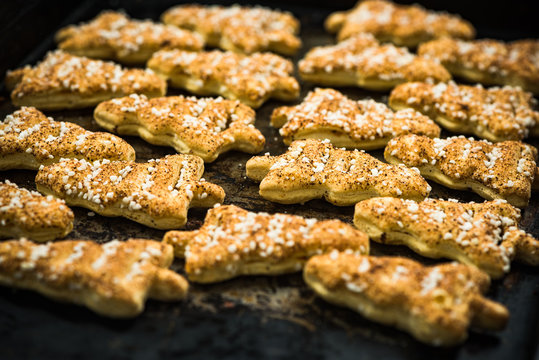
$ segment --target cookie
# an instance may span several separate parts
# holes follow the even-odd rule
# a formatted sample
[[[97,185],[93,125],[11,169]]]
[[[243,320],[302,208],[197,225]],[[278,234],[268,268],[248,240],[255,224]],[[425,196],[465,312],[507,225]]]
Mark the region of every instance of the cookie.
[[[383,148],[391,138],[405,134],[412,133],[434,137],[440,137],[440,128],[429,118],[411,109],[393,112],[385,104],[370,100],[353,101],[334,89],[322,89],[318,88],[308,94],[302,103],[296,106],[275,108],[271,117],[271,125],[280,128],[279,132],[283,137],[284,144],[290,145],[293,140],[312,138],[321,140],[329,139],[334,146],[352,149],[363,149],[367,150]]]
[[[220,95],[231,100],[238,100],[251,107],[257,108],[270,98],[287,101],[296,99],[299,95],[299,84],[292,75],[293,69],[293,63],[277,55],[266,53],[257,53],[248,56],[231,52],[212,51],[208,52],[193,52],[178,50],[162,50],[154,54],[148,63],[148,67],[164,78],[168,79],[171,86],[181,88],[199,95]]]
[[[193,4],[175,6],[167,10],[161,17],[163,22],[196,32],[202,36],[209,46],[216,47],[235,52],[249,54],[265,51],[270,51],[287,55],[293,55],[301,47],[301,41],[297,36],[301,24],[291,13],[272,10],[268,8],[258,6],[254,7],[245,7],[234,5],[226,7],[220,6],[208,6]]]
[[[299,74],[306,81],[327,86],[356,86],[371,90],[382,91],[390,90],[397,85],[406,82],[414,81],[447,82],[452,77],[442,65],[432,60],[412,54],[405,48],[400,48],[390,44],[380,45],[376,39],[370,34],[358,34],[335,45],[322,46],[311,49],[299,63]]]
[[[427,10],[418,5],[404,5],[396,4],[390,1],[369,0],[358,2],[354,8],[348,11],[332,13],[325,21],[325,28],[332,33],[337,33],[340,41],[361,33],[371,33],[381,42],[391,42],[398,46],[415,47],[423,42],[443,37],[466,39],[473,39],[475,35],[475,30],[469,22],[462,19],[457,15]]]
[[[484,89],[481,85],[476,86],[458,85],[453,82],[446,83],[440,83],[436,85],[424,83],[408,83],[397,86],[391,93],[389,100],[389,105],[396,110],[412,108],[430,117],[446,129],[461,134],[472,134],[490,141],[522,140],[539,128],[539,112],[533,110],[535,101],[531,93],[524,92],[519,87],[509,87]]]
[[[89,22],[70,26],[60,29],[56,34],[55,39],[58,44],[58,48],[74,55],[100,59],[112,60],[127,64],[145,64],[155,51],[165,48],[175,48],[196,51],[203,49],[204,42],[201,36],[186,30],[179,29],[174,26],[155,23],[149,20],[137,20],[131,19],[124,13],[113,11],[104,11]]]
[[[483,297],[490,284],[488,275],[473,267],[455,263],[450,263],[434,266],[425,266],[412,260],[400,257],[379,257],[354,255],[336,252],[312,257],[307,263],[304,269],[304,281],[323,299],[337,305],[347,307],[373,321],[392,326],[409,333],[418,340],[434,346],[451,346],[463,342],[467,337],[467,331],[470,326],[486,330],[502,330],[508,321],[509,312],[503,305]]]
[[[370,239],[386,244],[405,245],[421,255],[434,258],[447,258],[477,267],[494,278],[500,278],[510,270],[510,262],[514,259],[530,265],[539,265],[539,241],[517,228],[520,217],[520,211],[502,200],[498,200],[481,203],[460,203],[456,201],[447,201],[430,199],[420,202],[391,198],[380,197],[362,201],[356,204],[354,219],[355,226],[368,234]]]
[[[517,207],[526,207],[531,194],[531,187],[537,171],[536,159],[537,151],[534,147],[517,141],[507,141],[494,144],[484,140],[478,141],[461,136],[444,139],[433,139],[412,134],[399,137],[391,140],[385,149],[384,156],[387,161],[392,164],[403,164],[409,167],[417,167],[423,176],[450,188],[461,190],[472,190],[487,200],[502,199]]]
[[[279,156],[264,155],[251,158],[246,165],[247,177],[260,182],[260,195],[267,200],[284,204],[301,203],[314,199],[323,198],[333,204],[341,206],[349,206],[368,198],[379,196],[403,197],[408,199],[421,200],[428,196],[431,189],[427,182],[421,177],[416,169],[410,169],[402,165],[395,166],[386,164],[364,152],[356,150],[350,151],[333,147],[328,140],[321,141],[312,139],[294,141],[286,153]]]
[[[149,97],[163,96],[166,91],[166,81],[162,79],[151,71],[139,69],[124,69],[113,63],[76,56],[57,50],[47,54],[44,60],[33,67],[27,66],[23,68],[8,72],[6,79],[6,86],[11,91],[11,98],[14,106],[33,106],[41,110],[55,110],[90,107],[109,99],[128,95],[132,93],[144,94]]]
[[[116,318],[134,317],[143,311],[145,300],[149,298],[164,301],[177,301],[184,298],[188,289],[188,283],[182,276],[168,269],[173,260],[173,250],[171,246],[151,240],[135,239],[98,244],[91,241],[69,240],[39,245],[24,239],[0,242],[0,284],[17,288],[32,290],[55,300],[82,305],[101,315]]]
[[[490,39],[470,41],[464,41],[452,39],[439,39],[421,45],[418,49],[418,54],[440,62],[455,76],[471,82],[477,82],[486,85],[503,85],[518,86],[537,95],[539,94],[539,40],[522,40],[506,43]]]
[[[114,161],[104,160],[91,162],[77,159],[66,160],[40,169],[36,177],[37,190],[45,194],[51,194],[64,199],[70,205],[84,207],[104,216],[122,216],[150,227],[161,229],[171,229],[183,226],[187,219],[187,212],[190,207],[210,207],[223,201],[225,194],[221,187],[201,179],[204,169],[203,159],[192,155],[170,155],[161,159],[151,160],[145,163],[137,163],[129,161]]]
[[[58,122],[46,116],[38,110],[32,107],[23,107],[5,118],[0,124],[0,170],[15,169],[25,169],[36,170],[42,165],[48,165],[67,158],[80,158],[92,161],[101,159],[118,160],[135,160],[135,150],[124,140],[108,133],[88,131],[78,125],[67,122]]]
[[[94,111],[94,118],[99,125],[109,131],[124,135],[136,135],[153,144],[171,146],[178,152],[197,155],[207,162],[212,162],[221,154],[230,150],[237,150],[249,153],[258,153],[263,149],[265,142],[263,135],[254,127],[255,113],[251,108],[236,101],[218,99],[172,96],[149,99],[143,95],[133,94],[127,97],[112,100],[99,104]]]
[[[66,206],[64,201],[50,196],[45,197],[34,191],[29,191],[16,185],[8,180],[4,182],[0,182],[0,238],[12,238],[25,237],[30,238],[36,241],[47,241],[64,237],[73,230],[74,213]]]
[[[309,257],[336,249],[352,253],[367,254],[369,250],[369,240],[365,234],[349,225],[337,220],[322,221],[284,214],[253,213],[232,205],[227,205],[210,209],[201,228],[194,231],[168,231],[162,241],[174,246],[176,256],[185,257],[186,270],[189,280],[202,283],[209,283],[222,281],[243,275],[276,275],[299,271]]]

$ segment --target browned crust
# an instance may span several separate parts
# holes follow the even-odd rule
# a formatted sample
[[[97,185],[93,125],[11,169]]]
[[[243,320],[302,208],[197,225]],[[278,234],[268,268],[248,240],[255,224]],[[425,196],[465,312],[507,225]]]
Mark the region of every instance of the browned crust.
[[[11,98],[14,105],[19,106],[34,106],[40,109],[50,110],[87,107],[96,105],[102,101],[135,93],[144,94],[149,97],[163,96],[166,91],[166,82],[151,71],[139,69],[124,69],[111,62],[105,62],[72,55],[59,50],[48,53],[44,60],[32,68],[27,67],[6,73],[6,83],[13,88]]]
[[[256,108],[260,106],[271,97],[283,100],[295,100],[299,95],[299,84],[292,75],[293,69],[292,62],[274,54],[266,53],[256,53],[248,56],[231,52],[212,51],[208,52],[193,52],[178,50],[164,50],[155,53],[149,61],[147,66],[163,77],[169,79],[172,86],[183,88],[200,95],[219,95],[232,100],[238,100],[249,106]]]
[[[531,193],[531,186],[534,180],[537,169],[536,161],[537,151],[534,147],[517,141],[507,141],[494,144],[484,140],[478,141],[461,136],[444,139],[431,139],[427,137],[414,135],[404,135],[390,141],[385,149],[384,157],[389,162],[395,164],[403,164],[409,167],[417,167],[423,176],[449,187],[461,190],[472,190],[488,200],[497,199],[504,199],[514,206],[521,207],[527,206]]]
[[[105,216],[122,216],[151,227],[162,229],[171,229],[183,226],[186,222],[188,207],[210,207],[223,201],[225,194],[221,187],[201,179],[204,168],[202,159],[192,155],[171,155],[144,163],[124,161],[110,161],[106,160],[91,162],[75,159],[62,161],[42,168],[36,176],[37,187],[40,192],[64,198],[68,204],[85,207]]]
[[[82,305],[101,315],[115,318],[134,317],[143,311],[145,300],[151,298],[166,301],[177,301],[185,297],[188,287],[187,281],[180,275],[168,269],[173,259],[173,250],[171,246],[151,240],[135,239],[98,244],[91,241],[69,240],[39,245],[23,239],[0,242],[0,283],[4,285],[36,291],[45,296],[58,300]]]
[[[525,92],[518,88],[506,86],[502,88],[494,88],[486,89],[479,85],[477,86],[458,85],[453,82],[446,83],[440,83],[436,85],[424,83],[408,83],[397,86],[391,93],[388,104],[394,109],[412,108],[429,116],[446,129],[460,133],[472,134],[491,141],[521,140],[527,137],[532,129],[539,124],[539,112],[533,110],[536,102],[531,93]]]
[[[238,150],[250,153],[258,153],[263,149],[265,142],[264,136],[254,127],[255,113],[251,108],[236,101],[208,98],[201,98],[178,96],[174,96],[149,99],[142,95],[133,94],[128,97],[115,99],[99,104],[94,111],[94,118],[99,125],[110,131],[126,135],[139,135],[148,142],[158,145],[166,145],[173,146],[178,152],[197,155],[203,158],[207,162],[212,162],[222,153],[231,150]]]
[[[298,64],[300,75],[304,80],[330,86],[358,86],[373,90],[388,90],[404,82],[414,81],[447,82],[452,78],[442,65],[432,60],[412,54],[405,48],[399,48],[389,44],[380,45],[372,35],[366,33],[354,36],[335,45],[316,47],[310,50]]]
[[[489,277],[474,267],[453,263],[427,267],[409,259],[398,257],[383,257],[361,256],[336,252],[313,257],[307,263],[304,270],[304,279],[311,288],[324,299],[335,304],[348,307],[374,321],[393,326],[408,332],[420,341],[437,346],[450,346],[463,342],[467,337],[468,326],[491,330],[500,330],[505,327],[509,314],[507,308],[482,296],[489,288]]]
[[[326,20],[325,27],[330,33],[338,32],[338,39],[343,40],[360,33],[372,33],[380,42],[391,42],[400,46],[415,47],[423,42],[442,37],[448,37],[466,39],[472,39],[475,35],[475,29],[468,21],[464,20],[457,15],[427,10],[418,5],[401,5],[388,1],[359,1],[355,7],[348,11],[332,13]]]
[[[533,39],[516,41],[509,43],[487,39],[471,41],[464,41],[452,39],[439,39],[421,45],[418,50],[419,54],[439,61],[454,75],[473,82],[477,82],[487,85],[503,85],[520,86],[523,90],[539,94],[539,41]]]
[[[430,185],[420,176],[418,171],[401,166],[395,166],[386,164],[364,152],[356,150],[351,151],[335,148],[327,141],[308,139],[293,142],[286,153],[278,156],[265,155],[251,158],[246,165],[247,176],[256,181],[260,181],[260,194],[263,198],[276,202],[288,204],[293,203],[302,203],[312,199],[323,198],[336,205],[345,206],[353,205],[359,201],[370,197],[383,196],[401,197],[418,200],[422,200],[430,193]]]
[[[242,275],[274,275],[299,271],[307,259],[313,255],[328,252],[334,249],[368,255],[369,247],[368,236],[349,225],[337,220],[320,221],[291,215],[282,214],[254,213],[232,205],[226,205],[209,210],[201,228],[194,231],[171,231],[166,233],[163,241],[174,246],[176,256],[185,257],[187,275],[191,281],[207,283],[221,281]]]
[[[147,20],[132,20],[124,13],[112,11],[104,11],[89,22],[70,26],[60,29],[56,34],[56,40],[58,48],[76,55],[102,59],[113,60],[128,64],[144,64],[154,52],[164,48],[176,48],[197,51],[202,50],[204,43],[202,37],[187,30],[183,30],[173,26],[160,24]]]
[[[375,198],[359,202],[355,208],[354,223],[361,230],[365,231],[371,239],[381,243],[398,245],[403,244],[422,255],[436,258],[443,257],[459,261],[465,264],[476,266],[495,278],[500,278],[510,270],[510,262],[514,259],[533,265],[539,264],[539,241],[517,228],[520,217],[520,211],[502,200],[490,201],[482,203],[459,203],[455,201],[448,201],[429,199],[418,203],[413,201],[391,198]]]
[[[258,6],[254,7],[243,7],[236,5],[226,7],[220,6],[182,5],[168,9],[161,17],[163,22],[196,32],[201,35],[210,46],[219,47],[225,50],[249,54],[264,51],[270,51],[292,56],[301,46],[301,41],[297,36],[301,24],[291,13],[272,10],[268,8]]]
[[[275,108],[271,117],[271,126],[282,128],[278,131],[283,137],[285,144],[289,145],[294,140],[313,138],[321,140],[329,138],[334,146],[369,150],[370,149],[383,148],[391,138],[405,134],[412,133],[434,137],[439,137],[440,129],[433,121],[417,112],[410,109],[393,112],[384,104],[369,100],[354,101],[334,89],[323,89],[317,88],[308,94],[301,104],[295,106]]]
[[[50,196],[45,197],[34,191],[29,191],[16,185],[7,180],[4,182],[0,182],[0,238],[27,237],[37,241],[47,241],[65,237],[73,228],[74,214],[65,204],[63,200],[57,199]]]
[[[88,131],[73,123],[55,121],[38,110],[32,107],[24,107],[7,116],[0,124],[0,170],[11,169],[29,169],[36,170],[42,165],[48,165],[67,158],[78,158],[92,161],[101,159],[118,160],[127,160],[131,161],[135,159],[135,150],[123,139],[108,133]]]

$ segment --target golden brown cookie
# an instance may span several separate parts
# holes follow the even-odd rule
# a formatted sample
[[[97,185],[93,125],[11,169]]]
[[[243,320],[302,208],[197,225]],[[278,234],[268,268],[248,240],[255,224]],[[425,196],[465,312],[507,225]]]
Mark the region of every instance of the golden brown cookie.
[[[256,181],[260,181],[260,195],[267,200],[285,204],[301,203],[314,199],[323,198],[333,204],[341,206],[349,206],[368,198],[379,196],[388,196],[399,197],[417,200],[422,200],[427,197],[431,189],[427,182],[421,177],[416,169],[410,169],[402,165],[396,166],[386,164],[364,152],[356,150],[350,151],[333,147],[328,140],[321,141],[312,139],[294,141],[286,153],[279,156],[264,155],[251,158],[246,165],[247,176]]]
[[[39,245],[29,241],[23,239],[0,242],[0,284],[13,287],[31,290],[56,300],[82,305],[101,315],[116,318],[134,317],[143,311],[145,300],[149,298],[164,301],[177,301],[184,298],[188,289],[188,283],[182,276],[168,269],[174,259],[172,246],[151,240],[135,239],[98,244],[91,241],[69,240]]]
[[[10,238],[27,237],[37,241],[47,241],[64,237],[73,230],[74,213],[66,206],[64,201],[50,196],[45,197],[34,191],[29,191],[16,185],[8,180],[4,182],[0,182],[0,238]]]
[[[395,327],[409,333],[420,341],[436,346],[451,346],[463,342],[467,337],[467,331],[470,326],[487,330],[503,330],[510,314],[504,306],[483,296],[490,284],[488,275],[471,266],[455,263],[448,263],[436,266],[424,266],[417,262],[401,257],[379,257],[354,255],[335,251],[331,253],[312,257],[307,263],[304,269],[304,278],[307,284],[320,296],[327,301],[353,310],[371,320]]]
[[[101,159],[118,160],[135,160],[135,150],[124,140],[108,133],[88,131],[78,125],[67,122],[58,122],[46,116],[38,110],[32,107],[24,107],[7,116],[0,124],[0,170],[13,169],[29,169],[36,170],[42,165],[48,165],[66,158],[80,158],[92,161]]]
[[[299,73],[304,80],[327,86],[357,86],[371,90],[382,91],[389,90],[401,83],[413,81],[446,82],[450,80],[451,76],[443,66],[432,60],[412,54],[405,48],[400,48],[390,44],[380,45],[371,34],[358,34],[335,45],[323,46],[312,48],[299,63]]]
[[[47,54],[44,60],[33,67],[27,66],[23,68],[8,72],[6,76],[6,86],[11,91],[11,98],[14,106],[32,106],[44,110],[54,110],[89,107],[112,98],[125,96],[134,93],[144,94],[149,97],[163,96],[166,91],[166,82],[150,70],[134,69],[124,69],[113,63],[76,56],[57,50]]]
[[[475,135],[491,141],[522,140],[539,124],[539,112],[533,110],[535,101],[531,93],[524,92],[518,87],[509,87],[484,89],[481,85],[476,86],[458,85],[453,82],[434,84],[422,83],[408,83],[397,86],[391,93],[388,104],[395,110],[412,108],[430,117],[446,129],[455,132]]]
[[[223,201],[225,194],[221,187],[201,179],[204,169],[203,159],[192,155],[170,155],[163,158],[149,161],[145,163],[137,163],[129,161],[110,161],[106,160],[90,162],[76,159],[62,161],[40,169],[36,177],[36,182],[38,191],[65,199],[68,204],[75,206],[82,206],[105,216],[122,216],[150,227],[161,229],[171,229],[183,226],[187,219],[187,212],[190,207],[210,207]]]
[[[191,281],[206,283],[222,281],[243,275],[276,275],[299,271],[310,256],[336,250],[360,254],[369,254],[369,240],[365,234],[338,220],[321,221],[285,214],[254,213],[232,205],[227,205],[210,209],[201,228],[194,231],[168,231],[162,241],[174,246],[176,256],[185,257],[187,275]]]
[[[476,82],[488,85],[504,85],[519,86],[524,90],[539,94],[539,40],[521,40],[509,43],[489,39],[470,41],[464,41],[452,39],[439,39],[421,45],[418,50],[419,55],[441,62],[454,76],[459,77],[471,82]]]
[[[300,26],[299,22],[291,13],[272,10],[268,8],[258,6],[254,7],[245,7],[234,5],[228,7],[218,6],[208,6],[193,4],[175,6],[167,10],[162,16],[162,20],[165,24],[169,24],[193,31],[201,35],[210,46],[236,52],[249,54],[264,51],[270,51],[287,55],[293,55],[301,47],[301,41],[297,36]]]
[[[418,5],[400,5],[389,1],[367,0],[358,2],[354,8],[348,11],[332,13],[326,20],[325,26],[328,31],[332,33],[338,32],[338,39],[343,40],[361,33],[371,33],[381,42],[390,42],[400,46],[415,47],[423,42],[442,37],[448,37],[466,39],[473,39],[476,31],[470,23],[462,19],[457,15],[427,10]]]
[[[193,52],[178,50],[164,50],[155,53],[147,64],[149,68],[170,81],[171,86],[182,88],[199,95],[221,95],[227,99],[238,100],[251,107],[257,108],[270,98],[287,101],[296,99],[299,95],[299,84],[292,75],[293,69],[293,63],[277,55],[266,53],[257,53],[248,56],[231,52],[212,51],[208,52]]]
[[[431,179],[447,187],[459,190],[471,190],[488,200],[499,199],[505,200],[514,206],[522,208],[526,206],[531,195],[531,186],[534,180],[537,169],[536,161],[537,151],[534,147],[518,141],[507,141],[493,144],[485,140],[478,141],[461,136],[444,139],[433,139],[412,134],[399,137],[391,140],[385,149],[384,156],[387,161],[392,164],[403,164],[409,167],[417,167],[424,177]]]
[[[295,140],[311,138],[320,140],[329,139],[334,146],[352,149],[356,148],[368,150],[372,149],[383,148],[391,138],[405,134],[412,133],[434,137],[440,137],[440,128],[429,118],[411,109],[393,112],[384,104],[369,100],[354,101],[334,89],[322,89],[318,88],[308,94],[302,103],[296,106],[275,108],[271,117],[271,126],[280,127],[280,133],[283,137],[284,143],[288,145]]]
[[[263,135],[254,127],[255,113],[251,108],[236,101],[208,98],[201,98],[178,96],[172,96],[149,99],[143,95],[133,94],[127,97],[112,100],[99,104],[94,111],[94,118],[99,125],[109,131],[124,135],[136,135],[153,144],[171,146],[178,152],[197,155],[207,162],[212,162],[222,153],[231,150],[237,150],[249,153],[258,153],[263,149],[265,142]]]
[[[430,199],[420,202],[391,198],[380,197],[361,201],[355,206],[354,224],[361,230],[366,232],[372,240],[386,244],[405,245],[422,255],[434,258],[442,257],[452,259],[468,265],[476,266],[494,278],[500,278],[510,270],[510,261],[515,259],[531,265],[539,265],[539,241],[517,228],[521,211],[502,200],[498,200],[481,203],[460,203],[456,201],[447,201]]]
[[[156,23],[149,20],[137,20],[131,19],[124,13],[112,11],[104,11],[89,22],[63,28],[58,31],[55,38],[59,48],[74,55],[100,59],[113,60],[127,64],[143,64],[151,57],[153,53],[164,48],[176,48],[197,51],[202,50],[204,43],[202,37],[197,34],[173,26]]]

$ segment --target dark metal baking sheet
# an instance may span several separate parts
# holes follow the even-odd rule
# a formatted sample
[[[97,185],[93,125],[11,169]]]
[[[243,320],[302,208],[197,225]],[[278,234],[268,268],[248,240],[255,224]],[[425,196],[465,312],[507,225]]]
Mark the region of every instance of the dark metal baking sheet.
[[[468,341],[461,346],[449,349],[437,349],[421,344],[403,332],[371,322],[348,310],[329,305],[319,299],[303,284],[300,274],[275,277],[258,277],[240,278],[214,285],[192,285],[187,301],[172,304],[149,301],[143,315],[131,320],[114,320],[101,317],[81,307],[55,302],[32,292],[0,287],[0,359],[114,358],[122,359],[173,358],[317,358],[384,359],[389,358],[412,359],[422,358],[451,359],[523,359],[535,357],[538,340],[539,270],[515,264],[505,279],[493,283],[487,296],[506,305],[512,313],[507,329],[499,334],[471,332]],[[220,157],[216,162],[206,165],[205,178],[222,186],[228,194],[225,201],[254,211],[283,212],[318,218],[338,218],[351,223],[354,207],[337,207],[320,200],[311,201],[303,205],[278,205],[259,198],[257,184],[245,178],[245,163],[251,155],[233,152]],[[39,20],[33,31],[41,34],[40,42],[36,43],[36,34],[18,33],[28,41],[21,41],[15,36],[3,41],[3,51],[9,52],[11,47],[27,54],[20,64],[34,63],[43,57],[46,51],[53,48],[52,32],[60,26],[92,18],[103,8],[124,8],[132,17],[157,19],[160,13],[175,2],[168,1],[146,2],[87,1],[73,6],[68,17],[51,13],[49,19],[60,19],[55,27],[50,25],[41,33]],[[100,242],[131,237],[160,239],[164,233],[121,218],[90,217],[86,209],[74,208],[76,217],[74,230],[68,237],[90,239]],[[312,46],[331,43],[335,40],[321,29],[323,20],[332,9],[310,7],[304,1],[302,6],[279,3],[272,6],[293,11],[302,21],[303,51],[293,59],[297,60]],[[278,132],[269,126],[271,110],[284,103],[270,101],[257,111],[256,126],[266,135],[267,143],[265,150],[275,155],[286,151]],[[46,113],[58,120],[75,122],[90,130],[100,130],[92,119],[92,109]],[[124,137],[136,150],[139,161],[174,153],[172,148],[152,146],[135,137]],[[522,228],[539,237],[538,201],[535,195],[523,213]],[[0,181],[7,179],[34,190],[34,171],[0,171]],[[393,254],[404,255],[429,264],[435,261],[419,257],[403,247],[391,247],[372,243],[372,254]],[[433,197],[451,197],[469,201],[483,201],[477,195],[447,190],[433,183]],[[338,89],[354,99],[370,97],[382,101],[387,101],[387,95],[348,88]],[[206,209],[191,209],[186,229],[197,229],[203,221]],[[17,16],[26,20],[42,16],[40,10],[43,2],[33,1],[34,7]],[[1,118],[15,110],[4,91],[0,109]],[[302,84],[302,97],[315,86]],[[183,263],[177,260],[172,267],[182,273]],[[381,159],[382,151],[370,152]],[[4,62],[1,67],[18,65]],[[183,93],[172,89],[169,94]]]

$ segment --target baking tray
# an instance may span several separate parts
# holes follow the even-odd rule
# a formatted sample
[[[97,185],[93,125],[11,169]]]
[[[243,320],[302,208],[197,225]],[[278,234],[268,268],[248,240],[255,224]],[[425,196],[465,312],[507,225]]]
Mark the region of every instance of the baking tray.
[[[514,264],[510,273],[502,280],[493,282],[487,297],[505,304],[512,313],[506,330],[499,333],[470,333],[469,339],[461,346],[448,349],[438,349],[419,343],[406,333],[369,321],[354,312],[328,304],[318,298],[304,285],[300,274],[271,277],[244,277],[213,285],[191,285],[188,300],[178,303],[163,303],[149,300],[143,314],[132,320],[118,320],[103,318],[82,307],[54,302],[33,292],[0,287],[0,359],[60,359],[113,358],[117,359],[178,358],[283,358],[419,359],[528,359],[536,356],[539,331],[539,269]],[[51,12],[57,2],[27,1],[19,7],[3,4],[6,10],[0,16],[11,20],[11,24],[4,25],[10,34],[0,39],[4,54],[1,58],[0,69],[35,63],[50,49],[54,48],[52,37],[55,30],[65,25],[91,19],[103,9],[123,9],[134,18],[157,18],[165,9],[177,2],[165,1],[144,2],[90,1],[68,5]],[[222,186],[226,192],[225,204],[235,204],[252,211],[284,212],[322,219],[335,218],[351,223],[354,207],[337,207],[320,200],[310,201],[303,205],[280,205],[262,199],[258,194],[258,184],[245,178],[245,164],[251,155],[232,152],[221,156],[213,164],[206,164],[205,178]],[[161,239],[164,233],[122,218],[90,217],[85,209],[75,207],[75,227],[69,238],[91,239],[98,242],[135,237]],[[323,31],[323,19],[332,11],[351,7],[351,1],[339,4],[315,3],[316,7],[307,2],[267,3],[261,4],[291,11],[301,19],[303,46],[301,53],[293,58],[296,63],[311,46],[333,43],[334,38]],[[268,126],[272,109],[284,103],[269,101],[257,111],[256,127],[262,131],[268,141],[264,151],[274,155],[283,153],[285,149],[277,130]],[[46,113],[57,120],[74,122],[92,131],[101,130],[92,119],[92,109]],[[136,137],[123,137],[136,149],[138,162],[174,153],[173,148],[153,146]],[[538,200],[534,195],[522,216],[522,227],[539,238]],[[372,243],[372,254],[403,255],[431,265],[437,261],[419,257],[404,247],[393,247]],[[0,181],[7,179],[33,190],[35,171],[0,171]],[[467,201],[483,201],[475,194],[452,191],[433,184],[432,197],[452,197]],[[371,98],[386,102],[388,95],[349,88],[338,89],[354,99]],[[202,224],[206,209],[191,209],[186,229],[196,229]],[[4,89],[0,106],[1,118],[15,110]],[[301,99],[313,88],[313,84],[302,84]],[[172,268],[183,273],[183,261],[176,261]],[[21,23],[34,24],[30,33]],[[44,9],[48,9],[46,21],[41,21]],[[382,151],[373,151],[373,155],[382,158]],[[171,89],[168,94],[180,94],[184,92]],[[502,30],[490,27],[489,32]]]

